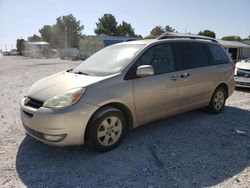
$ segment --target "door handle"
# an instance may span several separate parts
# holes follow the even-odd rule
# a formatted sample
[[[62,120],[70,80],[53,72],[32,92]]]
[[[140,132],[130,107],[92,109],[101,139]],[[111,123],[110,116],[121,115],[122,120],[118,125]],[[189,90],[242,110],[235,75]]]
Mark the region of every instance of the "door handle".
[[[173,75],[172,77],[171,75],[171,79],[174,81],[178,79],[180,77],[176,75]]]
[[[190,76],[190,74],[188,73],[183,73],[181,76],[181,78],[186,78]]]

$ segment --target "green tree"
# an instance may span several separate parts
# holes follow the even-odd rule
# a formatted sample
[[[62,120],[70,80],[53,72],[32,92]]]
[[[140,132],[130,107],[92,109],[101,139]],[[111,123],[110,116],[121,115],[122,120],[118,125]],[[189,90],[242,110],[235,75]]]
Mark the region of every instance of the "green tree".
[[[153,28],[150,32],[150,36],[147,37],[153,37],[151,36],[155,37],[160,35],[164,33],[165,32],[177,32],[175,29],[168,25],[166,25],[164,29],[162,26],[157,26]]]
[[[54,40],[53,42],[56,47],[58,48],[62,48],[66,46],[65,42],[66,43],[67,42],[67,47],[70,48],[76,48],[78,47],[78,43],[82,35],[82,31],[84,28],[84,26],[80,24],[80,23],[79,19],[78,22],[75,17],[71,14],[68,15],[59,17],[58,17],[55,25],[53,25],[53,35],[52,35]]]
[[[139,34],[135,34],[135,36],[134,37],[138,39],[142,39],[143,37],[143,36]]]
[[[119,36],[135,37],[136,37],[136,35],[134,31],[134,28],[132,28],[131,24],[128,23],[124,21],[122,21],[122,22],[117,28],[117,32]]]
[[[205,36],[213,38],[216,38],[216,36],[215,32],[214,32],[210,30],[203,30],[205,31],[201,31],[197,34],[200,35]]]
[[[44,25],[43,28],[42,27],[39,31],[41,35],[42,40],[50,43],[52,41],[53,37],[53,30],[52,26],[48,25]]]
[[[157,26],[151,30],[150,33],[151,36],[158,36],[164,33],[165,31],[163,27],[161,26]]]
[[[95,27],[94,32],[98,35],[102,35],[102,34],[110,36],[116,36],[118,34],[117,27],[117,22],[115,17],[111,14],[105,14],[100,18],[99,18],[97,23],[96,24],[96,29]]]
[[[16,47],[18,51],[21,55],[24,53],[25,44],[25,40],[23,39],[17,39],[16,43]]]
[[[165,31],[170,32],[178,32],[176,30],[168,25],[166,26],[165,27]]]
[[[230,41],[240,41],[241,39],[241,37],[240,36],[236,36],[233,35],[229,36],[225,36],[221,39],[223,40]]]
[[[52,47],[55,48],[62,48],[66,47],[66,42],[68,48],[78,48],[78,43],[82,35],[82,31],[84,28],[83,24],[82,26],[80,22],[71,14],[63,16],[57,18],[56,20],[56,24],[52,25],[53,26],[48,25],[44,25],[39,31],[43,40],[49,42]]]
[[[41,41],[41,37],[35,34],[32,36],[28,37],[28,41],[31,42],[36,42]]]

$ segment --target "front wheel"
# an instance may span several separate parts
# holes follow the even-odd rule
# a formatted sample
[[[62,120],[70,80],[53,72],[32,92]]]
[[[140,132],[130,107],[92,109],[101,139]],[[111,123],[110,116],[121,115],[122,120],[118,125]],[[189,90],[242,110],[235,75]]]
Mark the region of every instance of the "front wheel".
[[[117,146],[121,141],[123,137],[125,131],[126,125],[126,123],[124,115],[121,111],[115,108],[111,107],[106,107],[104,108],[99,110],[94,116],[92,121],[89,126],[87,131],[88,137],[89,140],[92,147],[98,151],[103,152],[110,150]]]
[[[224,88],[220,87],[216,89],[215,92],[214,92],[209,105],[208,107],[208,111],[215,114],[220,113],[223,109],[225,105],[226,99],[226,93]]]

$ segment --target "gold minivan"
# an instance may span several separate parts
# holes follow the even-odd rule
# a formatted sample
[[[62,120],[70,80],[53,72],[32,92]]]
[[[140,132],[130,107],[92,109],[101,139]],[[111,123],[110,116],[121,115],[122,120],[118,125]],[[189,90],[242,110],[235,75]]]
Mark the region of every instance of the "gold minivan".
[[[221,45],[215,39],[193,35],[185,35],[169,33],[165,33],[156,39],[138,40],[116,44],[102,49],[73,69],[61,72],[45,78],[34,84],[30,89],[27,96],[22,100],[20,109],[23,126],[27,133],[33,137],[47,144],[56,146],[77,145],[87,144],[99,151],[108,151],[120,143],[126,131],[152,121],[164,118],[190,110],[205,107],[210,113],[219,113],[223,110],[226,100],[233,92],[235,87],[234,80],[234,67],[230,58]]]

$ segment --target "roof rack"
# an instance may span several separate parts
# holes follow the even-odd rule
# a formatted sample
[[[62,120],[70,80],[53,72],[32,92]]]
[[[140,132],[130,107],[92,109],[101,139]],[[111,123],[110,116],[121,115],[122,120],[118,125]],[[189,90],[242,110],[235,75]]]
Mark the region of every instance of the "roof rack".
[[[164,32],[164,33],[160,35],[160,36],[156,38],[157,40],[166,39],[182,38],[197,39],[207,40],[218,43],[218,41],[216,39],[208,37],[196,35],[189,34],[185,34],[170,32]]]

